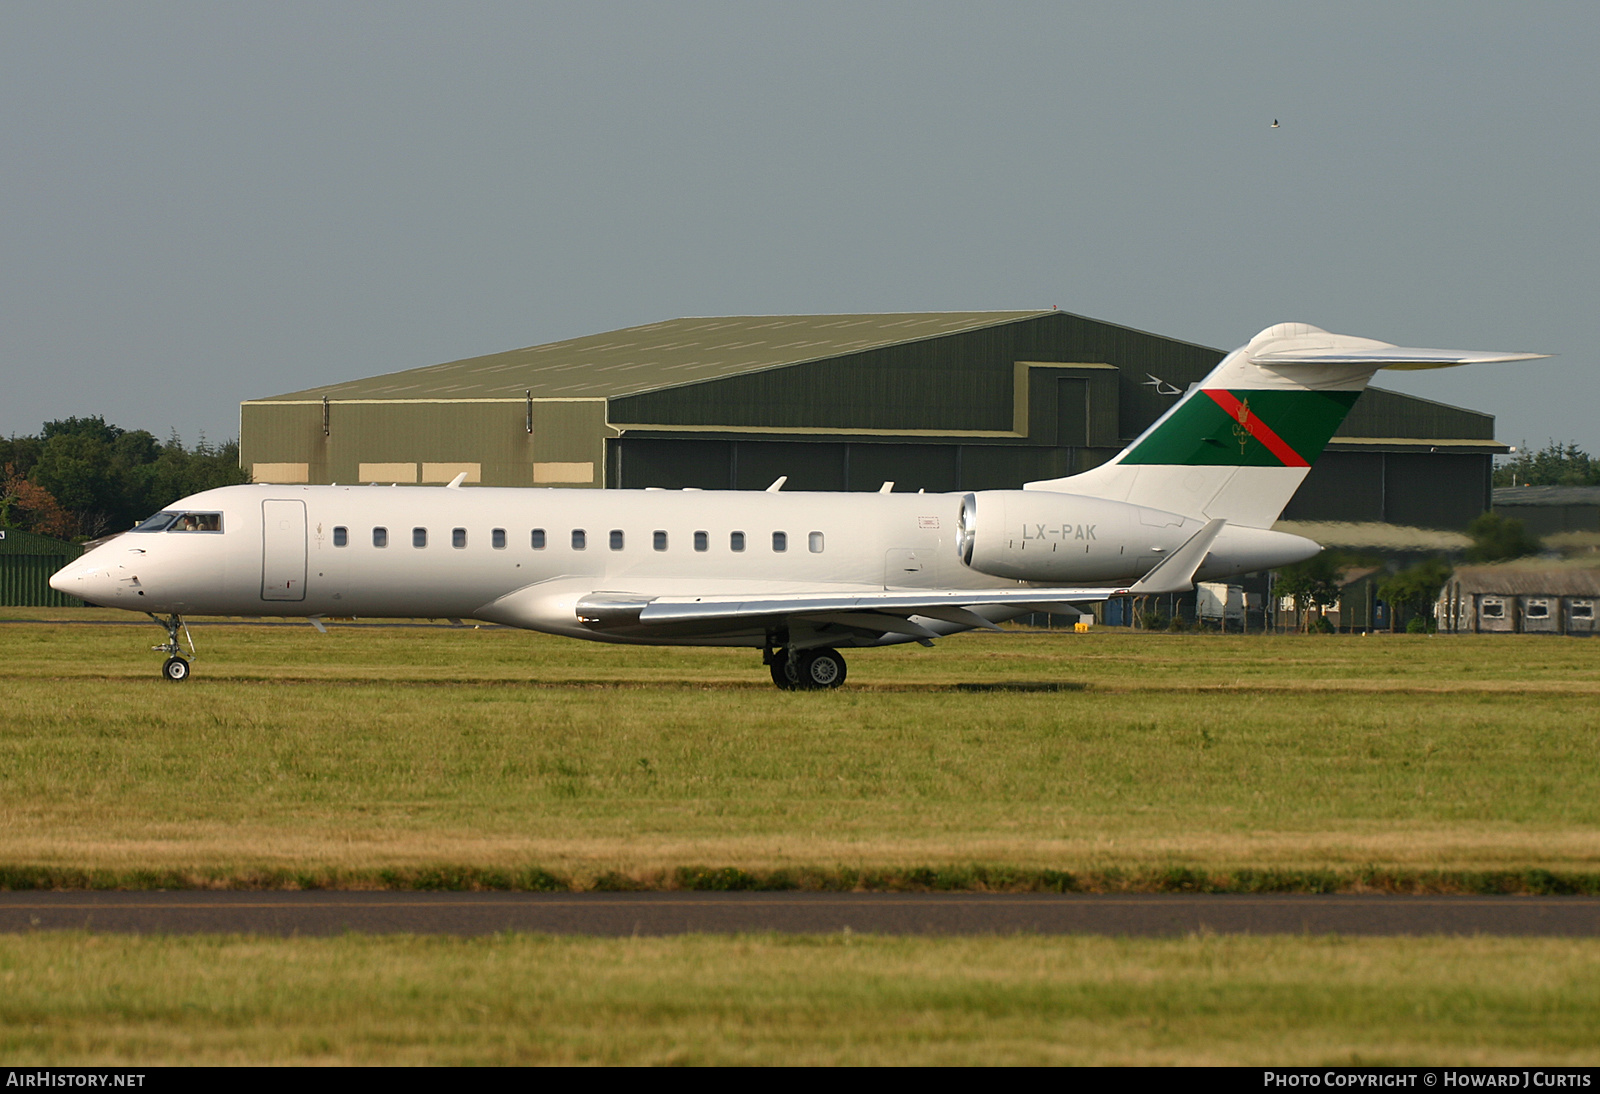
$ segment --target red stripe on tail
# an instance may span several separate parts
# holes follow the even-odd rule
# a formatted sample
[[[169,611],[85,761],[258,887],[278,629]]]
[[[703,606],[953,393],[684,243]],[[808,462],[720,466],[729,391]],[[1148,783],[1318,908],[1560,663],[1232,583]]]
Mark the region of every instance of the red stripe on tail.
[[[1310,467],[1309,462],[1302,457],[1256,415],[1252,413],[1230,392],[1224,389],[1202,389],[1212,400],[1262,444],[1287,467]]]

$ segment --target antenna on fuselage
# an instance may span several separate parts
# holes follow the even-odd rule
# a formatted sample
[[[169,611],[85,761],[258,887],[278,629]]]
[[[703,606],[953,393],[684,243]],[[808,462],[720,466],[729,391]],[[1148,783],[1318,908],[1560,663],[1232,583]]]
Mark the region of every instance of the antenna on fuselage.
[[[780,492],[787,481],[788,477],[786,474],[778,477],[774,482],[767,487],[765,492]]]

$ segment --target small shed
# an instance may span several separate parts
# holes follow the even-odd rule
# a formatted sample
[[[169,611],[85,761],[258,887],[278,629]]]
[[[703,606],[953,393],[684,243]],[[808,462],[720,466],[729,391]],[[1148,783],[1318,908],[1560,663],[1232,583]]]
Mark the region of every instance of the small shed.
[[[81,606],[82,600],[59,593],[49,586],[49,578],[58,570],[84,552],[80,545],[16,529],[0,528],[0,606]]]
[[[1587,635],[1596,633],[1596,609],[1600,602],[1600,567],[1571,565],[1535,565],[1515,563],[1458,568],[1441,591],[1437,613],[1440,631],[1474,633],[1534,633]]]

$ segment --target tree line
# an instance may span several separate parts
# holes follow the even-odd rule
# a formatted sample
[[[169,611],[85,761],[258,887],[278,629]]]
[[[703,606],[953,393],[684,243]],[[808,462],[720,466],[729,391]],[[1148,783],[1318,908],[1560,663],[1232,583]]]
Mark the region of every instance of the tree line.
[[[175,432],[164,442],[145,430],[125,430],[96,416],[46,421],[38,435],[0,438],[0,527],[15,528],[64,539],[86,540],[124,530],[181,497],[207,489],[246,482],[236,440],[213,446],[204,436],[190,449]]]
[[[1600,461],[1578,447],[1574,442],[1560,443],[1552,440],[1545,448],[1536,452],[1528,451],[1524,441],[1515,455],[1494,470],[1493,485],[1497,487],[1522,486],[1600,486]]]

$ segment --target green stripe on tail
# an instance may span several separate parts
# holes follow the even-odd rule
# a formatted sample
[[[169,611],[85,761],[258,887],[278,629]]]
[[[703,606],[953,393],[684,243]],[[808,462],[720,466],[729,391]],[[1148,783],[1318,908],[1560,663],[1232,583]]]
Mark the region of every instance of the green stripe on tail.
[[[1322,391],[1268,389],[1227,391],[1241,409],[1231,414],[1203,389],[1191,392],[1167,418],[1116,462],[1126,465],[1208,465],[1264,467],[1305,466],[1316,460],[1348,414],[1361,392],[1344,390]],[[1241,420],[1241,415],[1254,417],[1257,421]],[[1271,444],[1274,435],[1282,444]]]

